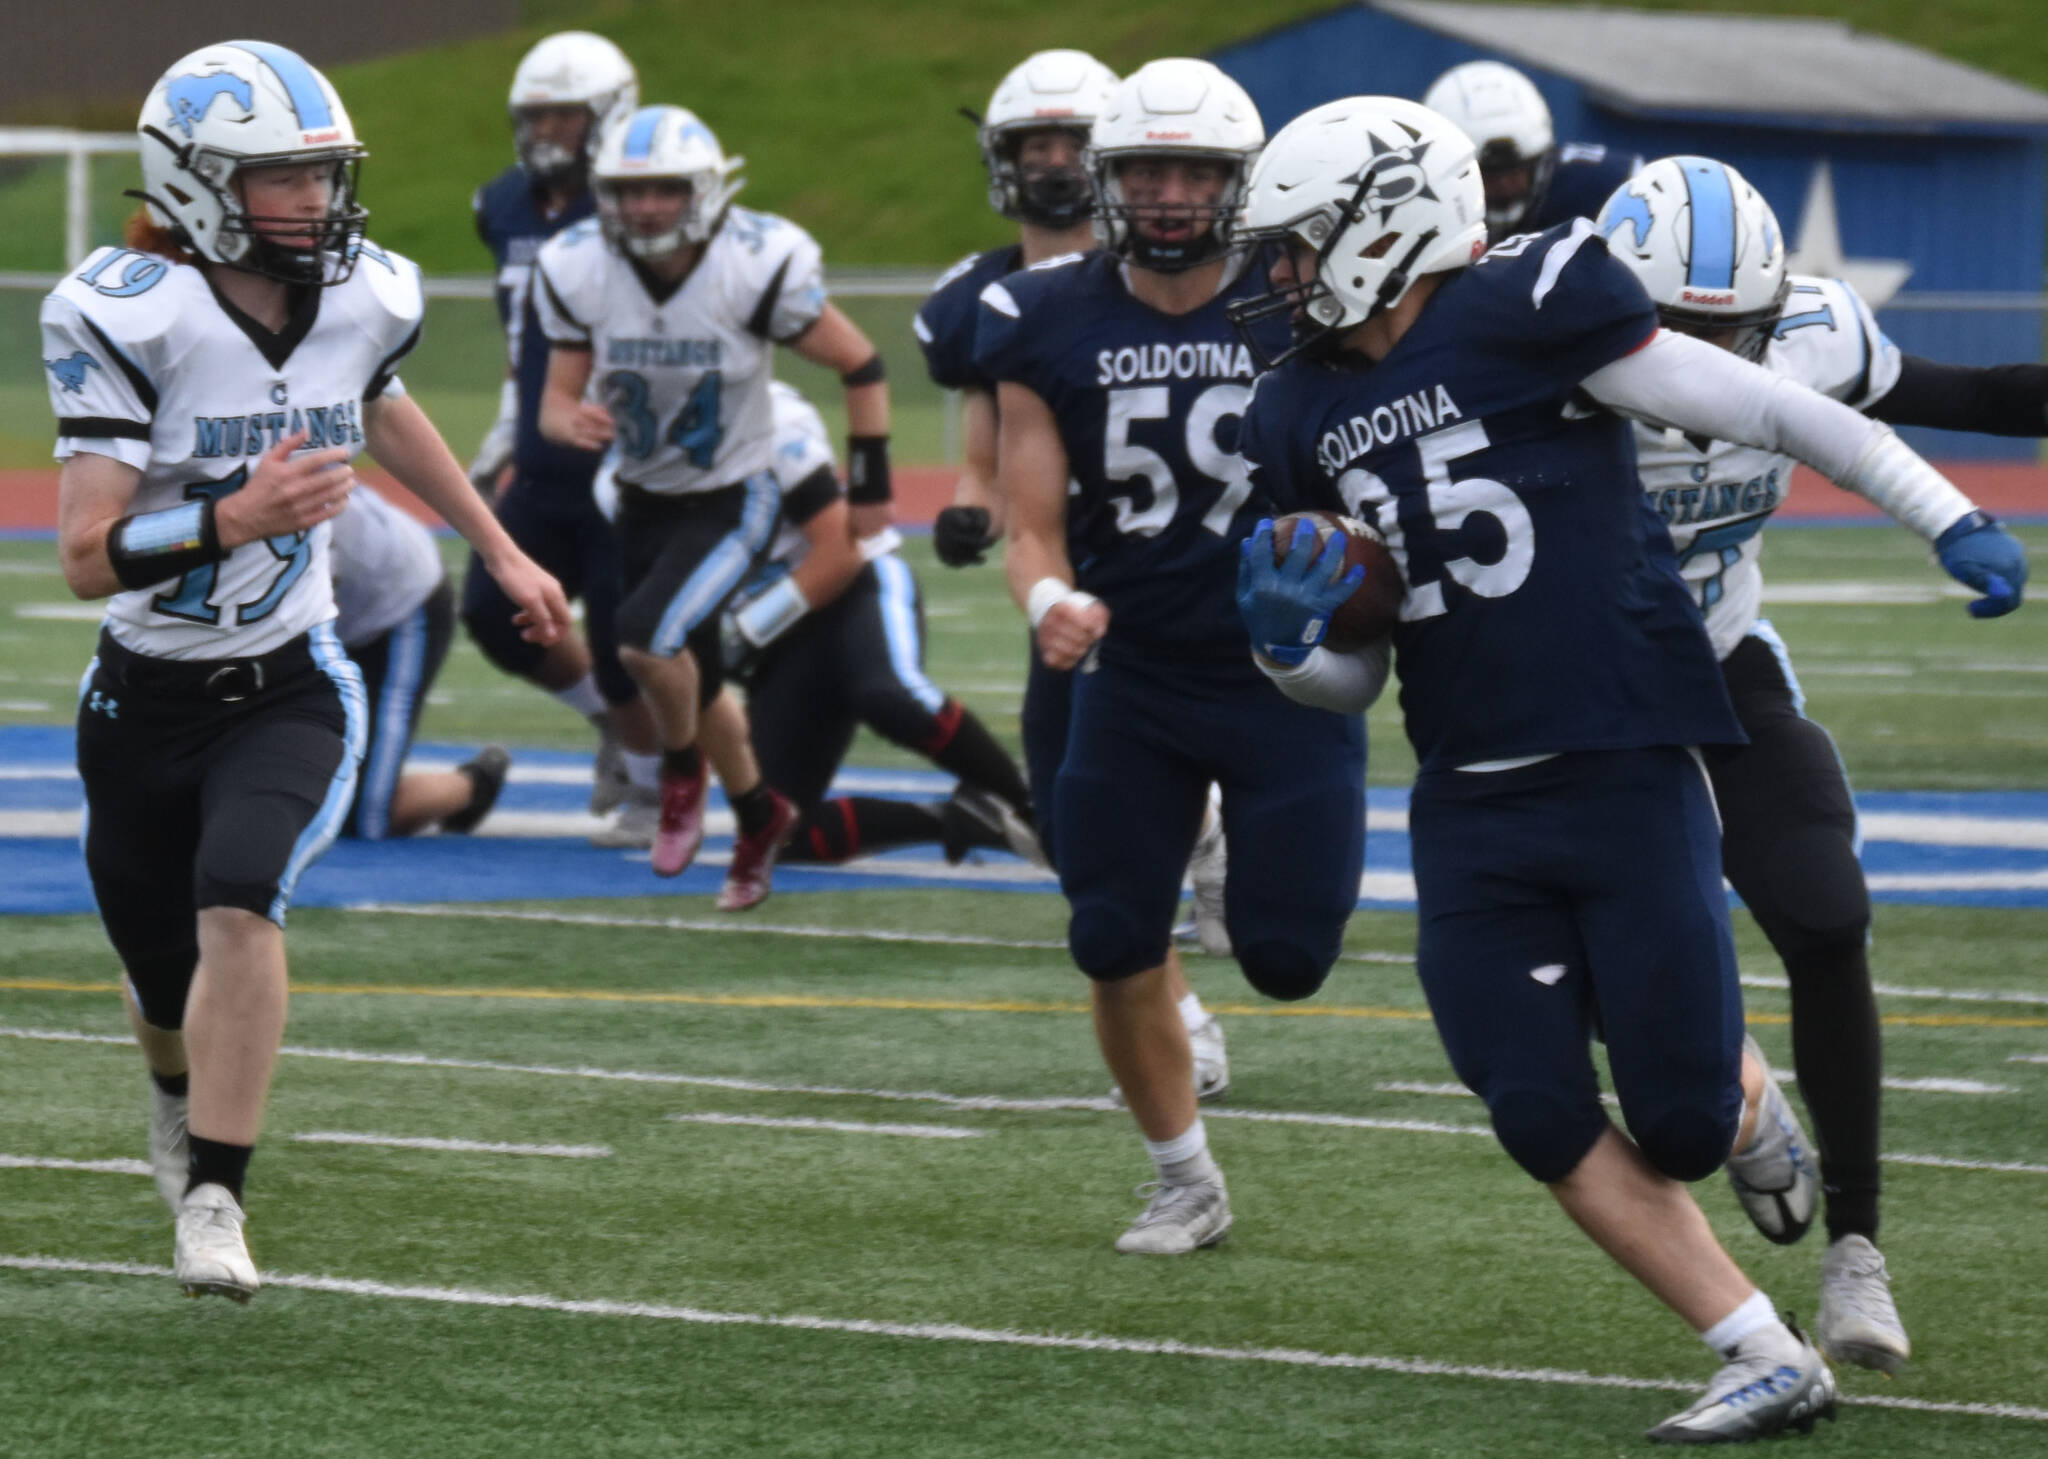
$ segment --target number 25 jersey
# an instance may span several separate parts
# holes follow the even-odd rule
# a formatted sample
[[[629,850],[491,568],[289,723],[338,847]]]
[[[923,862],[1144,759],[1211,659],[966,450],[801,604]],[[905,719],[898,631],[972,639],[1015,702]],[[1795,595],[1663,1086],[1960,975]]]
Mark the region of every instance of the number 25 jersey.
[[[363,450],[362,405],[387,393],[404,393],[392,372],[419,338],[424,303],[418,270],[410,261],[363,242],[352,274],[338,285],[304,290],[282,332],[272,334],[218,295],[201,268],[133,250],[103,247],[48,294],[41,310],[43,357],[57,428],[57,459],[84,452],[115,458],[143,473],[127,512],[151,514],[203,497],[221,498],[243,487],[265,451],[303,429],[306,451],[336,446]],[[105,625],[119,643],[140,654],[173,659],[231,658],[265,654],[335,615],[328,560],[330,530],[324,523],[309,532],[283,534],[240,545],[219,562],[141,589],[118,592],[109,601]]]
[[[801,228],[779,217],[734,207],[711,237],[691,272],[670,289],[608,243],[595,220],[580,223],[549,240],[536,258],[535,304],[552,349],[589,349],[593,357],[590,392],[611,411],[616,433],[602,468],[621,482],[653,493],[678,494],[730,487],[772,466],[775,427],[769,392],[774,345],[794,341],[817,321],[827,304],[819,246]]]
[[[1262,377],[1246,413],[1241,444],[1255,478],[1285,509],[1337,508],[1378,526],[1403,571],[1407,591],[1394,636],[1406,727],[1422,766],[1432,769],[1545,753],[1741,741],[1716,660],[1677,568],[1667,533],[1642,502],[1631,424],[1580,395],[1581,380],[1642,346],[1658,328],[1653,304],[1584,219],[1548,232],[1510,239],[1443,282],[1390,354],[1375,365],[1352,368],[1297,359]]]

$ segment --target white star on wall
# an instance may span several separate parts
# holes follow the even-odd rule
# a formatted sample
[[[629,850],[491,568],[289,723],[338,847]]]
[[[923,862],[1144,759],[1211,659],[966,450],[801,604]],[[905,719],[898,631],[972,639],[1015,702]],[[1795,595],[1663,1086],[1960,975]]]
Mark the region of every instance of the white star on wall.
[[[1798,228],[1798,245],[1787,255],[1789,272],[1843,279],[1874,309],[1880,308],[1898,292],[1912,272],[1911,261],[1895,259],[1846,258],[1843,253],[1830,166],[1825,160],[1814,165]]]

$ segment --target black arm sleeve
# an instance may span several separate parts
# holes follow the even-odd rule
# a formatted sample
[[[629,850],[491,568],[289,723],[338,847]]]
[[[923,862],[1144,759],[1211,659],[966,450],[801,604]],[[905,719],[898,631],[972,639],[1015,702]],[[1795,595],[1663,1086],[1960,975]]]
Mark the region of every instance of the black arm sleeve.
[[[2020,364],[1980,367],[1951,365],[1904,353],[1899,378],[1891,390],[1864,409],[1867,415],[1890,424],[1923,426],[2005,436],[2039,437],[2048,434],[2048,365]]]

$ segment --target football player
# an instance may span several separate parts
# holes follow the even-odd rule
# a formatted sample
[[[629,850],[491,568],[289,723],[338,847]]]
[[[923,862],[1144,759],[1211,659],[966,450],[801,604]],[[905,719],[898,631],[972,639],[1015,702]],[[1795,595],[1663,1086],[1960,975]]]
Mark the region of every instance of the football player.
[[[1097,1038],[1159,1174],[1146,1208],[1116,1242],[1122,1252],[1180,1254],[1222,1239],[1232,1221],[1227,1192],[1197,1111],[1188,1031],[1176,1008],[1168,954],[1182,871],[1198,837],[1210,784],[1220,784],[1231,857],[1224,905],[1234,955],[1253,986],[1276,999],[1308,997],[1327,976],[1358,893],[1363,847],[1363,735],[1359,721],[1295,706],[1265,683],[1242,654],[1244,630],[1231,605],[1235,545],[1258,512],[1234,438],[1254,369],[1224,310],[1260,284],[1231,237],[1231,219],[1264,130],[1244,90],[1208,61],[1174,59],[1152,62],[1120,84],[1095,120],[1087,155],[1109,250],[1049,261],[987,286],[982,295],[975,364],[997,386],[999,493],[1009,508],[1008,578],[1047,666],[1076,673],[1068,746],[1053,787],[1052,858],[1070,905],[1069,949],[1091,983]]]
[[[330,555],[336,610],[334,632],[363,677],[366,695],[366,742],[356,792],[341,830],[342,837],[375,840],[409,836],[431,827],[457,834],[471,832],[491,813],[512,761],[506,748],[492,744],[453,771],[406,770],[405,763],[430,691],[447,654],[454,630],[454,598],[438,549],[426,527],[365,485],[350,492],[348,505],[333,522]]]
[[[1660,326],[1651,300],[1586,218],[1487,250],[1478,160],[1468,138],[1434,112],[1408,101],[1368,96],[1311,109],[1277,136],[1255,171],[1242,217],[1247,234],[1276,244],[1272,294],[1244,312],[1247,324],[1287,313],[1297,337],[1247,405],[1240,442],[1255,479],[1284,506],[1337,508],[1379,528],[1407,589],[1396,629],[1405,723],[1419,761],[1409,816],[1418,900],[1418,973],[1454,1069],[1487,1104],[1500,1143],[1605,1251],[1697,1331],[1724,1363],[1699,1401],[1649,1431],[1660,1442],[1740,1441],[1809,1427],[1836,1403],[1828,1365],[1722,1250],[1686,1188],[1738,1153],[1800,1142],[1788,1105],[1745,1035],[1721,867],[1719,825],[1700,752],[1743,740],[1711,642],[1664,533],[1642,506],[1630,417],[1787,452],[1879,501],[1929,500],[1953,489],[1884,427],[1790,380]],[[1239,599],[1263,668],[1304,701],[1361,710],[1385,679],[1386,651],[1338,654],[1315,644],[1350,583],[1276,570],[1263,526],[1245,548]],[[1596,1010],[1628,1136],[1608,1122],[1590,1053]],[[1794,1182],[1811,1182],[1812,1168],[1787,1158]]]
[[[61,466],[59,552],[67,584],[82,599],[110,598],[95,658],[81,686],[77,740],[88,818],[83,848],[103,922],[126,974],[128,1012],[150,1072],[150,1154],[160,1192],[176,1212],[175,1277],[186,1291],[248,1300],[261,1285],[245,1241],[241,1194],[284,1024],[287,994],[283,923],[298,878],[335,837],[353,796],[366,730],[362,681],[334,634],[328,525],[349,501],[351,458],[364,449],[478,547],[527,635],[551,643],[569,623],[561,588],[505,535],[395,371],[418,338],[424,302],[416,266],[367,242],[354,186],[363,152],[335,89],[296,53],[268,42],[239,41],[203,47],[173,64],[147,96],[138,124],[146,207],[129,222],[126,246],[98,249],[48,295],[40,315]]]
[[[542,649],[510,630],[501,592],[473,558],[462,586],[462,620],[485,657],[503,671],[532,682],[590,720],[601,735],[589,810],[599,816],[618,808],[617,821],[593,838],[601,845],[645,846],[654,834],[658,757],[651,717],[618,657],[614,620],[619,599],[618,550],[610,526],[595,509],[591,491],[598,455],[543,439],[537,420],[549,349],[530,299],[533,259],[544,240],[594,213],[589,170],[605,130],[636,110],[639,89],[633,65],[612,41],[584,31],[548,35],[523,56],[512,79],[508,104],[517,160],[476,192],[472,204],[477,231],[496,262],[496,301],[507,333],[508,361],[498,413],[469,470],[509,534],[585,602],[583,631]]]
[[[728,660],[747,686],[746,715],[762,773],[803,811],[785,861],[837,862],[899,846],[935,841],[955,863],[976,846],[1001,847],[1043,864],[1022,772],[974,714],[925,675],[922,597],[913,571],[897,554],[894,531],[856,542],[824,422],[792,386],[773,384],[776,439],[775,472],[783,490],[783,521],[766,563],[726,615]],[[948,801],[928,802],[827,794],[857,729],[862,726],[956,774],[961,784]]]
[[[889,402],[882,361],[867,338],[826,298],[818,244],[788,220],[734,206],[741,168],[697,117],[679,106],[649,106],[606,134],[594,168],[599,213],[544,244],[536,262],[536,296],[550,351],[539,425],[550,441],[606,453],[603,468],[617,497],[624,594],[617,619],[622,659],[649,702],[662,739],[660,820],[651,851],[655,874],[673,877],[691,863],[701,843],[707,770],[697,742],[699,710],[715,701],[723,677],[718,613],[770,546],[780,514],[770,385],[773,351],[779,343],[842,375],[850,432],[850,508],[887,518]],[[743,755],[726,788],[740,826],[721,903],[744,903],[796,826],[798,812]]]
[[[998,495],[996,391],[974,364],[975,328],[981,290],[1013,271],[1095,248],[1094,186],[1082,157],[1093,121],[1119,81],[1114,73],[1082,51],[1052,50],[1032,55],[1001,79],[976,127],[993,210],[1019,224],[1018,243],[968,256],[941,277],[913,322],[933,382],[961,393],[965,461],[952,504],[940,510],[932,531],[935,554],[948,566],[976,565],[1002,535],[1006,515]],[[1050,669],[1033,647],[1028,652],[1020,726],[1038,839],[1048,854],[1051,850],[1052,788],[1065,751],[1071,704],[1071,672]],[[1196,930],[1205,950],[1220,957],[1230,953],[1221,904],[1226,862],[1220,813],[1212,802],[1190,864]],[[1197,1088],[1205,1099],[1228,1091],[1229,1069],[1223,1030],[1188,987],[1176,951],[1169,976],[1193,1042]]]
[[[1477,148],[1485,195],[1489,241],[1496,242],[1515,233],[1542,231],[1572,218],[1596,214],[1612,190],[1644,164],[1638,155],[1590,143],[1556,143],[1550,110],[1534,84],[1518,70],[1497,61],[1481,60],[1455,65],[1436,79],[1424,95],[1423,104],[1456,124]]]
[[[1871,917],[1851,792],[1832,737],[1804,714],[1804,699],[1781,638],[1761,616],[1760,531],[1788,492],[1794,462],[1785,453],[1639,424],[1635,440],[1645,499],[1672,535],[1680,569],[1700,608],[1748,744],[1715,748],[1706,758],[1722,821],[1723,869],[1783,961],[1791,990],[1795,1065],[1819,1143],[1828,1235],[1815,1337],[1829,1357],[1895,1372],[1911,1355],[1876,1242],[1879,1197],[1880,1027],[1867,956]],[[1783,233],[1765,199],[1734,169],[1709,158],[1659,159],[1615,192],[1597,221],[1610,252],[1639,276],[1667,329],[1700,337],[1883,421],[2026,436],[2048,434],[2048,368],[2033,363],[1972,370],[1905,355],[1883,334],[1863,299],[1843,280],[1787,274]],[[1947,483],[1928,478],[1916,490],[1874,498],[1900,523],[1928,540],[1949,572],[1985,595],[1969,607],[1980,618],[2017,608],[2027,571],[2021,547]],[[1727,1170],[1747,1212],[1770,1239],[1787,1244],[1805,1234],[1813,1209],[1786,1204],[1784,1169],[1734,1156]]]

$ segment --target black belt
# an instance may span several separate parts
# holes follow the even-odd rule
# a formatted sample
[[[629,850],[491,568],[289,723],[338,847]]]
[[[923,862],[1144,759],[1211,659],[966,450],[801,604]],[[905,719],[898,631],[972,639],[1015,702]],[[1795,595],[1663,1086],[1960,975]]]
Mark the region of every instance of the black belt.
[[[676,493],[657,493],[624,481],[616,481],[621,516],[629,513],[638,517],[675,517],[729,504],[735,496],[744,496],[747,483],[741,482],[715,488]]]
[[[308,637],[303,634],[265,655],[244,658],[173,660],[137,653],[124,647],[103,628],[97,651],[101,669],[113,681],[131,692],[236,703],[315,669]]]

